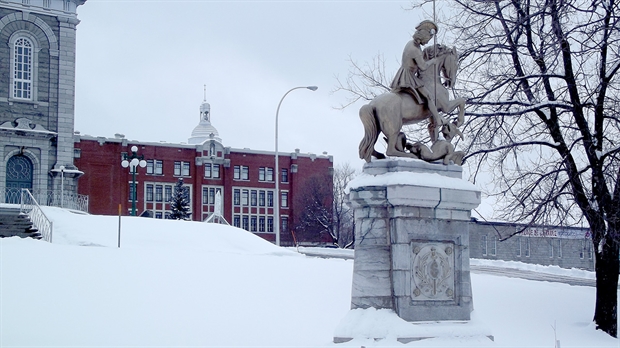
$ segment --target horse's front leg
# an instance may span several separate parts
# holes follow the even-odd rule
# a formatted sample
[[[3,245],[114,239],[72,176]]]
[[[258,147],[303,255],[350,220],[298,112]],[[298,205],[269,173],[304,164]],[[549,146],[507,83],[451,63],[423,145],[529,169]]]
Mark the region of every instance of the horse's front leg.
[[[457,106],[459,110],[458,115],[457,123],[457,127],[460,127],[464,122],[464,117],[466,98],[458,98],[454,100],[450,100],[446,98],[438,98],[437,102],[440,110],[441,110],[445,113],[450,114]]]

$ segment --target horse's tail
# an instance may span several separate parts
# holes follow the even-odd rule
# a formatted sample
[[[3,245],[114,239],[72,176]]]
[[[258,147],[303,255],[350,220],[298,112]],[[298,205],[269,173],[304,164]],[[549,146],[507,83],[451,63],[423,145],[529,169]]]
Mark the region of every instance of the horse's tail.
[[[365,133],[363,138],[359,145],[359,157],[369,163],[374,150],[374,146],[378,138],[379,132],[377,125],[377,121],[375,115],[375,108],[368,104],[361,106],[359,113],[359,116],[364,126]]]

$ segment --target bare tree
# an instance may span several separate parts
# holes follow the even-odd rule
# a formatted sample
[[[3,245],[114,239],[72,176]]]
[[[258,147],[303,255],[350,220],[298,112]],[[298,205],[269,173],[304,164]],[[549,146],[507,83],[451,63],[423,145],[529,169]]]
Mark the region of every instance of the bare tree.
[[[315,175],[308,178],[302,184],[301,189],[295,197],[295,206],[302,210],[295,225],[295,232],[298,242],[303,241],[314,241],[321,240],[323,236],[327,236],[331,237],[333,234],[333,218],[332,207],[333,197],[332,192],[331,177],[327,175]]]
[[[335,168],[333,178],[333,232],[332,237],[339,248],[349,248],[353,247],[354,241],[354,223],[353,210],[348,206],[346,189],[349,182],[355,177],[356,172],[348,162],[340,165]]]
[[[454,42],[461,53],[461,67],[456,95],[469,98],[464,132],[468,137],[468,162],[474,181],[482,174],[487,175],[494,184],[493,192],[502,206],[500,217],[514,221],[526,221],[532,224],[589,225],[595,252],[596,298],[594,318],[598,328],[617,338],[617,291],[619,267],[620,218],[620,144],[619,86],[616,75],[620,67],[620,53],[619,4],[614,0],[515,0],[505,1],[455,0],[450,3],[457,15],[440,19],[440,27],[454,35]],[[358,81],[368,80],[358,65],[351,68]]]
[[[455,41],[463,47],[460,78],[464,88],[456,93],[469,96],[468,122],[464,129],[470,134],[469,155],[474,177],[483,169],[489,168],[498,201],[504,203],[502,217],[514,221],[528,221],[532,224],[570,225],[585,223],[591,228],[595,254],[597,294],[594,318],[598,328],[617,338],[617,291],[619,267],[620,215],[620,175],[618,157],[620,137],[617,108],[619,95],[616,76],[620,63],[618,4],[613,1],[550,0],[532,1],[477,1],[455,0],[453,4],[460,13],[445,23],[451,32],[457,34]]]
[[[345,189],[349,182],[354,178],[355,172],[348,163],[336,167],[332,176],[312,176],[303,183],[301,191],[296,197],[296,205],[303,209],[296,224],[295,229],[298,240],[317,240],[317,236],[328,236],[327,240],[331,240],[334,246],[341,248],[349,248],[353,246],[354,240],[353,212],[346,203],[346,196]]]

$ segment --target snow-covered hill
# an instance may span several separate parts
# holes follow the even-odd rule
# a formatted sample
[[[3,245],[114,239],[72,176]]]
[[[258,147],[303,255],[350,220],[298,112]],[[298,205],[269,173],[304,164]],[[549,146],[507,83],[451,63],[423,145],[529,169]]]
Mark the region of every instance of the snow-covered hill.
[[[362,336],[371,329],[389,333],[395,323],[393,314],[370,310],[357,328],[351,328],[350,298],[353,260],[315,258],[302,255],[292,250],[277,247],[245,231],[232,227],[192,222],[123,217],[121,223],[121,249],[117,248],[119,217],[83,215],[46,207],[45,211],[54,223],[53,244],[35,240],[14,238],[0,239],[0,347],[23,346],[173,347],[186,346],[215,347],[310,347],[335,346],[331,341],[336,330],[348,330]],[[554,339],[560,340],[562,347],[618,347],[618,341],[596,330],[591,322],[594,303],[594,288],[477,274],[473,274],[474,322],[489,329],[496,342],[479,338],[442,338],[408,343],[406,347],[447,346],[479,347],[554,347]],[[336,346],[404,346],[393,338],[376,341],[360,338]]]

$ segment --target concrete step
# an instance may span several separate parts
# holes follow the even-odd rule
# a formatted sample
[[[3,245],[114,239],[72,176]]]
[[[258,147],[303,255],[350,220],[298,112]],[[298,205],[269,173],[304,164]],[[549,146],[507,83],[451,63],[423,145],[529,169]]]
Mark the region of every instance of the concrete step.
[[[23,238],[30,238],[41,239],[42,236],[34,226],[29,216],[25,214],[21,214],[19,208],[14,208],[0,207],[0,238],[5,237],[11,237],[15,236]]]

